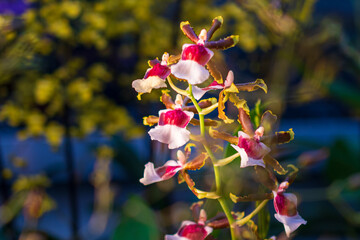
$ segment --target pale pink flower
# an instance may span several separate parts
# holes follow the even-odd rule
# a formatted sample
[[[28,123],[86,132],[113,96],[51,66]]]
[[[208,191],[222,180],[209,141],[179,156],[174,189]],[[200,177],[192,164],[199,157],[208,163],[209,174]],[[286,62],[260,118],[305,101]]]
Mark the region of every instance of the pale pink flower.
[[[143,79],[138,79],[133,81],[132,83],[132,87],[139,93],[149,93],[153,90],[152,89],[168,87],[165,83],[165,79],[170,75],[171,71],[169,67],[167,65],[167,61],[169,57],[169,54],[165,53],[162,58],[162,63],[158,62],[151,68],[147,70]]]
[[[170,109],[162,110],[159,111],[159,121],[157,126],[149,131],[149,134],[152,140],[156,140],[163,143],[168,144],[169,149],[174,149],[182,146],[189,141],[190,137],[190,132],[185,128],[193,117],[194,116],[194,112],[184,111],[181,108],[182,102],[181,95],[177,95],[176,106],[174,110]]]
[[[297,229],[301,224],[306,224],[307,222],[298,214],[297,207],[297,198],[295,194],[288,193],[284,193],[287,188],[288,188],[289,184],[288,182],[282,182],[278,188],[277,191],[273,191],[274,197],[274,207],[276,212],[275,217],[279,222],[283,223],[286,234],[289,237],[291,233]]]
[[[269,147],[267,147],[264,143],[260,142],[260,137],[263,135],[264,129],[262,126],[255,131],[255,133],[254,137],[251,137],[247,134],[242,131],[238,131],[238,143],[237,145],[231,144],[232,147],[239,153],[240,153],[241,159],[241,163],[240,167],[243,168],[250,166],[254,166],[256,165],[260,166],[265,167],[265,162],[264,164],[263,158],[271,151]]]
[[[181,58],[177,64],[171,66],[171,73],[176,77],[180,79],[185,79],[191,84],[199,84],[205,82],[209,77],[209,73],[205,66],[212,57],[214,53],[210,50],[204,46],[207,37],[207,33],[205,29],[203,29],[200,34],[197,44],[183,44]]]

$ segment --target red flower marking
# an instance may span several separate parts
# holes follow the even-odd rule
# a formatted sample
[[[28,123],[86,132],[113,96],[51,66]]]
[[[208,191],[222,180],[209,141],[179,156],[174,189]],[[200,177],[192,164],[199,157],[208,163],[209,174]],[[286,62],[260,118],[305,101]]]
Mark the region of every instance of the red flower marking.
[[[160,114],[159,123],[158,123],[160,126],[165,125],[174,125],[179,127],[184,128],[186,127],[190,120],[190,118],[185,112],[180,109],[176,109],[174,110],[170,110],[166,112]]]
[[[250,138],[244,138],[240,136],[239,138],[238,145],[239,147],[244,149],[248,156],[249,157],[255,159],[262,159],[264,156],[264,151],[258,140]]]
[[[191,240],[202,240],[207,236],[207,232],[205,229],[204,225],[200,224],[191,224],[183,227],[179,230],[178,235],[182,237],[185,237]]]
[[[172,177],[177,173],[176,170],[177,169],[182,167],[180,166],[163,166],[156,169],[156,173],[164,180],[166,180]]]
[[[161,78],[162,79],[166,79],[166,77],[170,75],[171,71],[170,68],[164,65],[162,65],[159,63],[158,62],[155,66],[145,73],[144,79],[148,79],[146,78],[153,76],[157,76]]]
[[[278,213],[281,215],[291,217],[297,215],[297,209],[295,203],[286,198],[282,193],[278,193],[274,199],[274,207],[277,213]]]
[[[182,53],[182,60],[191,60],[196,62],[203,66],[204,66],[207,64],[211,57],[211,53],[210,55],[208,51],[203,45],[194,45],[196,44],[185,47],[185,48]]]

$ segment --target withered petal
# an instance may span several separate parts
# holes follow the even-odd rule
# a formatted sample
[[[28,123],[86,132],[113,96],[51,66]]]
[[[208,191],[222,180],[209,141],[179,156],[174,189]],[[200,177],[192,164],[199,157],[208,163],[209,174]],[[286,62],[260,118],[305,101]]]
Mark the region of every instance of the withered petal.
[[[251,137],[255,136],[254,135],[254,129],[249,115],[243,108],[239,108],[239,121],[242,126],[242,128],[246,134],[247,134]]]
[[[237,35],[233,35],[229,36],[224,39],[223,39],[216,41],[211,41],[205,42],[204,46],[210,49],[217,49],[224,50],[229,48],[234,47],[239,40],[239,36]]]
[[[159,119],[159,117],[152,115],[148,116],[143,118],[143,124],[145,125],[152,126],[158,123]]]
[[[217,17],[212,20],[212,25],[210,29],[208,30],[207,35],[207,40],[209,41],[212,37],[215,31],[219,29],[222,25],[223,21],[223,17],[221,16],[219,16]]]
[[[198,170],[204,166],[205,162],[208,157],[208,155],[205,151],[198,156],[196,157],[192,160],[186,163],[184,167],[185,170]]]
[[[193,42],[196,44],[199,40],[198,36],[197,35],[194,31],[189,22],[187,20],[186,22],[182,22],[180,23],[180,27],[182,31],[185,35],[186,36]]]
[[[268,199],[273,199],[273,194],[271,193],[263,193],[249,194],[245,196],[237,196],[231,193],[230,192],[230,197],[233,202],[235,203],[239,202],[254,201],[258,201]]]
[[[222,84],[224,81],[222,77],[222,76],[221,72],[217,69],[215,62],[214,64],[214,59],[212,58],[207,64],[206,66],[209,71],[209,72],[213,78],[214,78],[217,83]]]
[[[278,174],[283,175],[287,173],[287,171],[283,168],[279,162],[268,154],[268,155],[265,156],[263,160],[264,160],[265,163],[273,168]]]
[[[249,92],[254,91],[260,89],[262,89],[266,94],[268,89],[266,84],[263,79],[256,79],[256,81],[247,83],[235,84],[239,91],[247,91]]]

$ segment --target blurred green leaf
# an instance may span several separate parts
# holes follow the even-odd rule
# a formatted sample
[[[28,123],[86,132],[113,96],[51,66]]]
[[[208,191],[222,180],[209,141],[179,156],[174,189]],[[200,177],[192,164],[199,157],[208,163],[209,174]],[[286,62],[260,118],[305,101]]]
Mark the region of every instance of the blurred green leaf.
[[[124,205],[122,211],[122,219],[119,225],[116,229],[112,237],[113,240],[130,240],[137,239],[156,240],[160,239],[160,234],[157,227],[156,218],[155,214],[143,200],[137,196],[132,196]]]
[[[349,141],[343,140],[337,140],[331,148],[330,146],[330,153],[329,160],[326,167],[326,177],[331,181],[345,178],[355,173],[360,171],[359,153],[356,152]]]
[[[257,223],[258,227],[258,232],[259,236],[261,239],[265,239],[267,236],[269,230],[270,224],[270,214],[267,206],[266,206],[262,208],[258,214],[258,219]],[[256,201],[256,207],[261,204],[262,201]]]

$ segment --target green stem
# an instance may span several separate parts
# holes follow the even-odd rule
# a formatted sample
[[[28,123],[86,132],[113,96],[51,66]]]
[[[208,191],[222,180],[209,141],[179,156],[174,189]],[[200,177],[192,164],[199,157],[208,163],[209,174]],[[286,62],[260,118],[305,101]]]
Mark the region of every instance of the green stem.
[[[220,174],[219,168],[220,167],[216,166],[217,160],[212,152],[210,148],[207,144],[205,139],[205,142],[203,143],[204,147],[213,163],[213,167],[214,171],[216,188],[216,193],[220,196],[221,196],[218,200],[229,222],[230,229],[231,233],[231,240],[236,240],[234,225],[233,224],[235,221],[228,206],[226,202],[226,200],[222,195],[222,190]],[[201,108],[200,107],[197,102],[192,93],[192,86],[193,85],[189,84],[189,96],[194,105],[198,112],[199,116],[200,128],[201,136],[205,138],[205,130],[204,115]]]
[[[270,199],[267,199],[263,201],[262,202],[255,210],[245,217],[237,221],[236,220],[236,225],[241,226],[245,224],[253,217],[266,205],[269,200]]]

